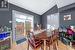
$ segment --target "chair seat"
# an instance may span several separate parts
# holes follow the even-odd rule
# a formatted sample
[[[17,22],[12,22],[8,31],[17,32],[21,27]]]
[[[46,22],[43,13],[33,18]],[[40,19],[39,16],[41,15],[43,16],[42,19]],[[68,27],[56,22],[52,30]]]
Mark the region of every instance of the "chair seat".
[[[34,42],[33,42],[30,40],[28,40],[29,44],[34,48],[36,48],[42,44],[44,42],[42,40]]]

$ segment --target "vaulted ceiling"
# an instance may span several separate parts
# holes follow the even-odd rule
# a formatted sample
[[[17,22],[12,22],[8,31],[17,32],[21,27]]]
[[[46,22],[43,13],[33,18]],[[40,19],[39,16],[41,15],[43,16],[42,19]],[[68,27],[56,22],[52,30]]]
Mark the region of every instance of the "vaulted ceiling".
[[[28,10],[38,14],[41,15],[53,7],[53,6],[57,4],[58,8],[60,8],[67,5],[74,3],[75,3],[75,0],[8,0],[9,2],[13,4]]]

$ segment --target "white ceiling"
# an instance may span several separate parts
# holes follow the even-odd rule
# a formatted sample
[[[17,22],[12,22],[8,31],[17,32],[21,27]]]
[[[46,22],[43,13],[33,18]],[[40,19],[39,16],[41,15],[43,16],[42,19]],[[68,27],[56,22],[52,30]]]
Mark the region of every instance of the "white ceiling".
[[[57,3],[58,8],[60,8],[67,5],[74,3],[75,3],[75,0],[56,0],[56,5]]]
[[[55,5],[57,4],[58,8],[60,8],[67,5],[74,3],[75,3],[75,0],[9,0],[9,2],[13,4],[28,10],[38,14],[41,15],[47,11]]]

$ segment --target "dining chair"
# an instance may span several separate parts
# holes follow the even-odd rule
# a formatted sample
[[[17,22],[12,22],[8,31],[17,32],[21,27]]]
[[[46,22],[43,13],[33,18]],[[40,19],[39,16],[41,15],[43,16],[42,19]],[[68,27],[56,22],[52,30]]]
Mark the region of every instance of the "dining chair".
[[[57,50],[58,40],[58,38],[56,34],[54,35],[53,35],[49,37],[48,38],[46,41],[46,46],[49,47],[49,50],[53,50],[51,49],[56,50]],[[53,48],[51,48],[52,45]]]
[[[47,38],[49,39],[46,40],[46,46],[49,47],[49,50],[51,49],[52,41],[52,37],[51,36]]]
[[[57,34],[53,34],[55,35],[52,35],[52,42],[53,50],[57,50],[58,42],[58,38]]]
[[[29,50],[29,47],[30,45],[32,49],[35,50],[41,47],[41,46],[43,42],[43,41],[38,38],[35,37],[33,32],[28,33],[30,34],[30,37],[28,39],[28,50]]]
[[[53,41],[57,41],[56,42],[58,46],[59,35],[59,32],[57,28],[54,32],[55,33],[51,36],[53,37]]]

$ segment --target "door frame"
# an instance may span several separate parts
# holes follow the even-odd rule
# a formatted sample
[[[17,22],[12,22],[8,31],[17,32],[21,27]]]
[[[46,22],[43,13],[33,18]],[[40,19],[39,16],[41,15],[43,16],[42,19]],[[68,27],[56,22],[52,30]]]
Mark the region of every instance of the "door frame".
[[[33,30],[34,28],[34,16],[29,14],[24,13],[14,10],[12,10],[12,38],[13,42],[16,41],[16,33],[15,29],[16,25],[16,16],[15,18],[17,12],[18,15],[19,14],[31,17],[33,17]]]

